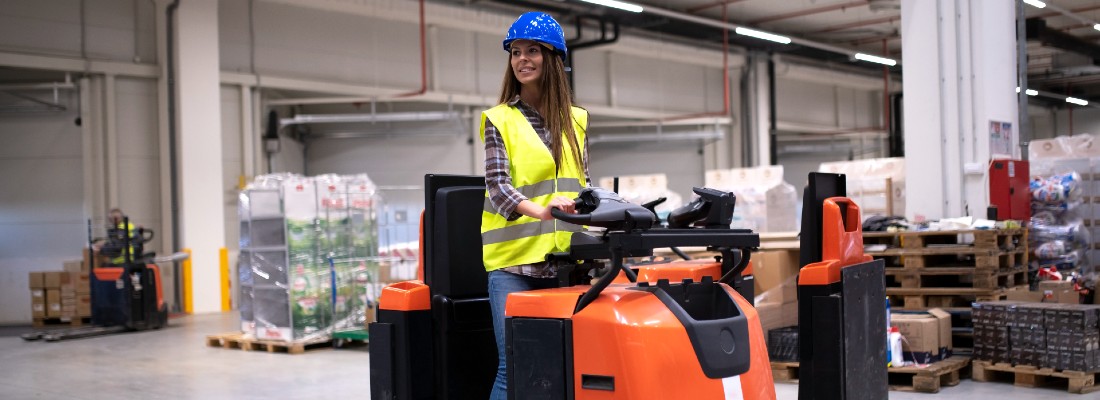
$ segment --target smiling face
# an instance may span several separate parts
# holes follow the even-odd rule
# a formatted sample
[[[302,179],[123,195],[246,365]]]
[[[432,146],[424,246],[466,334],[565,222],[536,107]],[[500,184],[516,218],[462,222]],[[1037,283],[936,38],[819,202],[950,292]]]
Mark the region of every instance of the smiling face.
[[[513,73],[517,80],[524,86],[540,83],[543,72],[543,62],[544,52],[547,51],[543,46],[533,41],[520,39],[511,43],[510,58],[510,62]]]

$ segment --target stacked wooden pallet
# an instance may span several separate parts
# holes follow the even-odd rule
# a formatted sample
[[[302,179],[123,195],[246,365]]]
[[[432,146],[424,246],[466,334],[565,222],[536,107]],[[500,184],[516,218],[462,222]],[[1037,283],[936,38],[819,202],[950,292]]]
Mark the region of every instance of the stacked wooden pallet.
[[[1027,387],[1054,386],[1065,387],[1069,393],[1084,394],[1100,391],[1100,386],[1096,383],[1100,376],[1100,372],[1086,372],[1062,370],[1057,370],[1026,365],[1014,365],[1007,363],[994,363],[987,361],[973,361],[973,380],[981,382],[1008,380],[1012,381],[1016,386]]]
[[[891,299],[892,306],[909,309],[968,307],[972,301],[1004,300],[1006,290],[1027,285],[1028,246],[1026,229],[1002,229],[998,230],[966,230],[899,232],[864,232],[864,244],[869,245],[866,254],[886,261],[886,293]]]
[[[969,371],[970,357],[954,356],[947,359],[923,366],[892,368],[888,369],[888,379],[890,390],[931,393],[938,393],[942,387],[949,387],[958,385],[960,381]],[[799,362],[771,362],[773,379],[777,382],[792,383],[798,383]]]

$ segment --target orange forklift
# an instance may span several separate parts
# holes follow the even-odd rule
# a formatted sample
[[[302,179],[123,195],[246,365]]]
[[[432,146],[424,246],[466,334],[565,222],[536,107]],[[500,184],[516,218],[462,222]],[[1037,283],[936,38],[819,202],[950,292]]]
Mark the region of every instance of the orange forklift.
[[[559,288],[512,293],[506,302],[506,360],[510,399],[776,399],[763,332],[751,301],[751,283],[741,279],[752,251],[759,246],[759,235],[747,230],[729,229],[736,199],[730,193],[696,188],[699,198],[669,214],[667,227],[661,227],[651,210],[625,202],[613,192],[585,189],[577,200],[577,214],[553,213],[559,220],[606,229],[602,233],[582,232],[573,234],[570,252],[547,255],[558,267]],[[422,221],[420,280],[395,283],[382,290],[377,321],[371,325],[370,385],[372,399],[460,399],[489,397],[497,361],[487,290],[487,274],[481,264],[480,215],[484,198],[484,178],[476,176],[427,175],[425,180],[426,208]],[[803,269],[798,282],[801,363],[799,400],[887,399],[883,263],[862,254],[859,206],[845,196],[844,175],[812,173],[805,195],[801,239]],[[651,256],[656,248],[702,245],[722,255],[714,259],[627,265],[623,259]]]
[[[23,340],[33,341],[41,339],[50,342],[93,337],[139,330],[158,329],[167,326],[168,310],[163,298],[160,272],[155,262],[183,260],[187,257],[186,253],[179,253],[163,258],[155,258],[155,253],[144,253],[144,244],[152,240],[154,231],[138,227],[133,235],[129,229],[114,227],[109,228],[101,252],[104,256],[119,258],[122,262],[117,265],[102,267],[95,265],[96,259],[93,243],[91,223],[89,220],[88,228],[90,263],[90,275],[91,319],[93,326],[61,330],[37,331],[22,335]],[[128,217],[123,219],[122,227],[130,226]]]
[[[547,259],[557,265],[560,288],[511,293],[506,303],[506,354],[510,399],[775,399],[775,393],[764,338],[755,309],[736,289],[747,284],[740,278],[760,237],[749,230],[729,229],[736,198],[726,192],[696,188],[699,198],[669,215],[669,227],[661,227],[652,211],[627,202],[611,191],[584,189],[577,200],[577,214],[554,213],[562,221],[606,229],[602,232],[575,232],[569,253],[549,254]],[[480,216],[484,199],[484,177],[429,175],[425,179],[426,209],[423,220],[421,280],[395,283],[382,290],[377,321],[368,328],[371,339],[371,399],[445,399],[488,398],[497,360],[487,290],[487,275],[481,263]],[[624,258],[653,256],[653,249],[679,246],[704,246],[722,254],[718,259],[626,266]]]

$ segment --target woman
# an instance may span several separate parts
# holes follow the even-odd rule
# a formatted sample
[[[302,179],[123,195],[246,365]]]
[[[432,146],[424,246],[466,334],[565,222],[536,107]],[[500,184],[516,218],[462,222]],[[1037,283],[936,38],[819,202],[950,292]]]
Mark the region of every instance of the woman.
[[[545,260],[546,253],[568,251],[571,234],[582,227],[555,220],[549,212],[553,207],[573,214],[576,194],[590,182],[587,167],[587,111],[573,106],[563,61],[568,54],[561,26],[550,15],[539,12],[529,12],[520,16],[511,27],[503,44],[509,58],[498,105],[482,113],[481,133],[485,146],[486,207],[482,219],[483,260],[489,275],[489,293],[499,358],[498,372],[491,396],[493,400],[506,398],[506,376],[504,336],[505,302],[509,293],[557,286],[556,271]]]

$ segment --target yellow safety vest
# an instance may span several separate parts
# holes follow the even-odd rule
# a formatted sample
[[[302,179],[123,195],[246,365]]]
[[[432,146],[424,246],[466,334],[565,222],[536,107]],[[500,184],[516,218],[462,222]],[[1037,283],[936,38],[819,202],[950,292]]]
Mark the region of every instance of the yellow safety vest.
[[[124,253],[120,253],[119,256],[112,259],[111,262],[114,265],[122,265],[125,261]],[[135,235],[133,223],[128,223],[126,227],[127,231],[127,235],[133,239],[134,233]],[[131,257],[131,259],[136,261],[140,259],[140,255],[134,253],[135,249],[133,246],[129,246],[129,250]],[[121,230],[123,227],[123,223],[120,223],[115,227]],[[121,248],[120,252],[124,250]]]
[[[483,143],[486,120],[490,120],[500,133],[509,156],[509,171],[513,186],[529,200],[545,207],[553,197],[560,196],[574,199],[586,184],[584,172],[580,162],[575,160],[567,145],[563,145],[563,163],[557,170],[551,152],[518,108],[505,104],[501,104],[482,113],[480,130]],[[568,251],[572,233],[581,231],[584,227],[557,220],[544,221],[524,215],[510,222],[492,206],[486,191],[481,226],[483,260],[486,270],[490,271],[511,266],[543,262],[548,253]],[[584,155],[584,138],[588,115],[587,111],[573,106],[572,111],[577,142],[581,147],[578,154]]]

